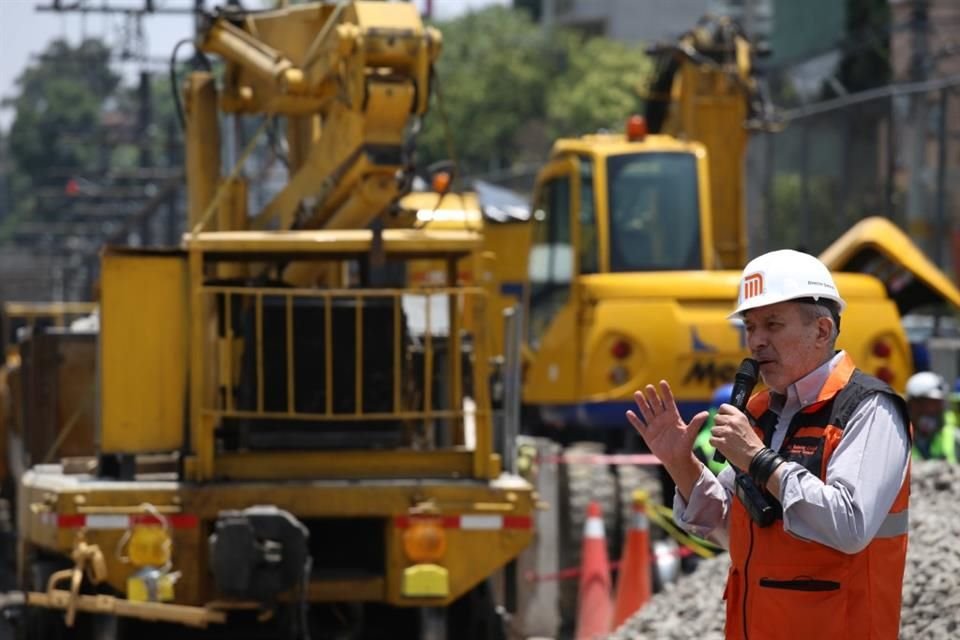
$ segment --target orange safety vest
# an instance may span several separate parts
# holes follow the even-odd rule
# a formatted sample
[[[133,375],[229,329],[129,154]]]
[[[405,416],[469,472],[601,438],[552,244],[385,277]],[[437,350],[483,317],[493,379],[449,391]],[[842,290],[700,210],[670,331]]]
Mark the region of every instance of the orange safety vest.
[[[763,529],[752,521],[740,500],[733,497],[730,518],[730,567],[725,591],[727,640],[805,640],[811,638],[873,640],[898,638],[902,584],[907,548],[907,520],[910,484],[909,465],[907,475],[883,525],[870,543],[859,553],[847,554],[816,542],[799,539],[784,530],[782,518]],[[825,482],[827,465],[842,436],[845,424],[863,400],[875,393],[885,393],[896,400],[905,424],[909,425],[906,407],[901,397],[881,381],[857,370],[848,355],[834,368],[820,392],[816,402],[794,415],[779,453],[785,460],[799,463]],[[759,417],[754,428],[762,439],[765,433],[759,425],[766,425],[770,434],[777,415],[769,410],[770,392],[762,391],[748,401],[748,414]]]

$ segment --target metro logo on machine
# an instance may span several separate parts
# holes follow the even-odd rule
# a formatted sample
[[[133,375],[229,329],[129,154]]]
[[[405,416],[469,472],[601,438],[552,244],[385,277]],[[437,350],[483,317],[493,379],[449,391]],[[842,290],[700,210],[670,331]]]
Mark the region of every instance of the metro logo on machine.
[[[764,288],[763,274],[758,272],[745,277],[743,283],[743,299],[746,300],[761,294]]]

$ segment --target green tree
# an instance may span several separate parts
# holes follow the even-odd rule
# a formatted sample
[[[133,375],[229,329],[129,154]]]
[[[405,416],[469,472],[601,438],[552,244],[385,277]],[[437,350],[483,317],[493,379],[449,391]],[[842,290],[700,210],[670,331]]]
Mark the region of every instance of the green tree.
[[[121,79],[109,68],[109,50],[100,40],[86,40],[75,48],[61,39],[51,43],[36,63],[28,67],[16,81],[20,93],[13,101],[15,116],[9,135],[10,154],[16,169],[28,175],[35,186],[46,185],[52,177],[70,169],[84,170],[95,167],[99,160],[96,144],[92,144],[101,128],[100,118],[104,102],[117,88]]]
[[[586,38],[577,33],[560,30],[548,32],[533,22],[526,11],[492,7],[437,25],[444,37],[443,51],[437,64],[434,101],[418,143],[420,164],[450,156],[448,132],[463,172],[469,174],[507,168],[515,163],[542,160],[555,136],[583,134],[601,128],[621,128],[622,121],[639,107],[640,86],[650,65],[642,49],[599,37]]]
[[[602,128],[619,129],[629,115],[639,112],[640,95],[652,69],[650,60],[640,48],[605,38],[592,38],[582,42],[578,36],[568,35],[567,40],[567,64],[564,73],[551,84],[547,108],[548,120],[553,135],[576,135]]]
[[[123,86],[117,90],[113,108],[124,116],[131,124],[133,134],[125,138],[123,142],[114,148],[110,162],[112,168],[127,168],[140,165],[141,153],[146,150],[154,166],[166,166],[170,164],[171,143],[174,147],[174,165],[182,162],[183,131],[177,113],[169,76],[167,72],[156,72],[149,75],[149,104],[150,122],[145,131],[139,131],[140,122],[139,117],[142,97],[138,86]],[[187,64],[181,62],[176,78],[180,85],[184,82],[190,70]]]
[[[101,144],[102,131],[101,116],[105,102],[113,95],[120,82],[120,77],[111,70],[109,64],[109,50],[100,40],[87,40],[76,46],[57,39],[16,80],[20,93],[10,101],[16,112],[8,137],[9,158],[11,163],[10,186],[14,202],[13,213],[5,222],[4,228],[8,231],[18,221],[37,214],[35,195],[38,189],[62,186],[70,173],[80,173],[104,165],[108,156]],[[48,208],[47,216],[55,215],[53,208]]]
[[[444,38],[443,50],[437,65],[434,86],[434,101],[418,143],[422,158],[428,160],[449,157],[449,135],[456,150],[461,167],[465,172],[482,171],[507,167],[517,153],[516,134],[524,125],[544,118],[546,111],[546,97],[550,72],[555,69],[556,45],[548,40],[526,14],[499,7],[494,7],[483,11],[467,14],[456,20],[438,24]]]

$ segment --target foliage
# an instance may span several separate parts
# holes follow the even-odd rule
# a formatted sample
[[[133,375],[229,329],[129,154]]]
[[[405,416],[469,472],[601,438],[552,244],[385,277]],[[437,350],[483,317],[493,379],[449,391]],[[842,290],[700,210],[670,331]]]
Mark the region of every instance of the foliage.
[[[652,68],[649,59],[639,48],[603,38],[592,38],[581,44],[578,38],[572,38],[568,47],[569,57],[567,70],[551,84],[548,105],[548,120],[555,135],[576,135],[601,128],[618,128],[628,115],[638,112],[640,107],[639,95]]]
[[[514,142],[517,133],[525,124],[544,117],[549,71],[545,65],[558,51],[526,15],[495,7],[438,25],[444,36],[443,50],[436,68],[433,104],[418,142],[422,160],[428,162],[450,156],[450,137],[462,168],[471,171],[508,166],[518,150]]]
[[[837,178],[820,175],[809,175],[805,194],[802,175],[798,173],[782,172],[774,176],[771,205],[766,220],[767,230],[766,249],[791,248],[807,251],[815,254],[821,252],[855,223],[866,216],[875,214],[877,210],[877,193],[879,188],[860,193],[850,193]]]
[[[87,40],[75,48],[61,39],[50,44],[37,63],[28,67],[16,81],[21,93],[13,100],[15,116],[9,135],[10,155],[19,171],[29,176],[34,186],[48,186],[55,175],[69,169],[89,169],[97,165],[96,145],[89,144],[91,135],[101,131],[100,118],[105,98],[114,92],[121,79],[109,68],[109,50],[99,40]]]
[[[10,163],[8,182],[13,204],[0,227],[0,238],[6,238],[19,222],[31,219],[54,220],[70,214],[69,200],[62,190],[70,178],[91,178],[94,186],[106,172],[138,166],[145,158],[153,165],[179,162],[180,135],[168,75],[160,74],[144,77],[149,83],[150,127],[140,131],[140,92],[137,86],[125,86],[110,64],[111,51],[101,40],[90,39],[74,46],[62,40],[55,40],[17,79],[19,94],[10,101],[16,112],[7,140]]]
[[[36,62],[27,67],[17,79],[19,94],[9,102],[16,112],[8,137],[8,152],[11,166],[8,178],[13,206],[2,229],[5,237],[17,222],[37,215],[38,190],[62,187],[68,174],[92,170],[104,161],[95,142],[103,135],[102,114],[105,100],[118,88],[120,78],[109,67],[109,50],[100,40],[87,40],[75,47],[62,40],[55,40],[41,53]],[[48,208],[48,218],[56,215],[55,208]]]
[[[449,135],[462,170],[469,173],[501,169],[526,161],[542,160],[554,136],[586,133],[601,128],[615,128],[639,107],[639,86],[650,65],[641,49],[603,38],[586,39],[576,33],[561,31],[547,32],[532,21],[527,12],[496,6],[435,25],[443,32],[444,47],[437,65],[434,102],[418,141],[420,165],[451,156]]]

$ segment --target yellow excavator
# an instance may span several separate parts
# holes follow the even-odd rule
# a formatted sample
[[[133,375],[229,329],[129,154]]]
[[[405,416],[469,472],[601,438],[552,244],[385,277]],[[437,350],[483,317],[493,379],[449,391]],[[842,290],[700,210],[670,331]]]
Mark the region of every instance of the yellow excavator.
[[[97,439],[91,454],[33,464],[17,479],[17,553],[26,637],[129,637],[138,634],[202,633],[229,638],[502,638],[502,622],[494,604],[491,576],[512,562],[531,540],[535,496],[529,483],[508,471],[494,444],[488,365],[492,358],[486,313],[495,292],[482,284],[464,284],[457,263],[481,264],[482,237],[469,229],[419,230],[392,205],[409,189],[414,139],[429,102],[432,67],[441,49],[440,33],[424,26],[412,2],[306,2],[261,12],[230,7],[202,16],[195,45],[210,68],[193,71],[183,84],[189,224],[180,246],[171,248],[106,247],[102,257],[96,372]],[[262,208],[254,209],[242,169],[258,148],[284,157],[289,177]],[[414,260],[441,266],[441,276],[408,286],[404,268]]]
[[[523,395],[530,420],[569,439],[609,432],[612,447],[625,432],[623,415],[637,386],[663,378],[671,382],[682,412],[687,418],[706,407],[715,388],[731,379],[746,350],[741,326],[726,318],[736,294],[740,270],[748,259],[744,156],[749,131],[765,119],[752,74],[752,48],[734,22],[722,19],[706,21],[675,43],[655,50],[658,62],[645,118],[630,118],[623,134],[598,134],[557,141],[535,185],[528,281],[527,343],[531,349]],[[939,303],[960,307],[960,291],[888,221],[874,218],[850,231],[822,256],[837,276],[837,284],[849,304],[839,342],[864,369],[900,389],[913,371],[911,350],[899,318],[917,304]]]

